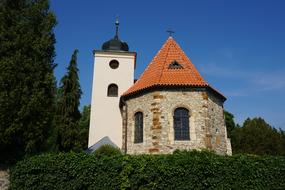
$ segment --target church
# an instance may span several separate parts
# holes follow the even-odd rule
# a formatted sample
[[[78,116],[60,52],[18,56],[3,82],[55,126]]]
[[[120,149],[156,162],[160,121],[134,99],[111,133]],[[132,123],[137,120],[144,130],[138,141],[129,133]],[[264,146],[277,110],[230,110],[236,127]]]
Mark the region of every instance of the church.
[[[201,150],[205,149],[214,151],[219,154],[224,155],[231,155],[231,144],[228,138],[225,123],[223,104],[226,100],[225,96],[205,81],[196,68],[172,36],[169,37],[138,79],[134,81],[134,73],[136,66],[136,52],[129,50],[128,44],[120,39],[118,34],[119,24],[118,19],[116,22],[116,32],[114,37],[103,44],[101,50],[94,50],[94,67],[89,134],[88,147],[95,149],[104,144],[110,144],[120,148],[124,153],[131,154],[166,154],[171,153],[177,149],[182,150]]]

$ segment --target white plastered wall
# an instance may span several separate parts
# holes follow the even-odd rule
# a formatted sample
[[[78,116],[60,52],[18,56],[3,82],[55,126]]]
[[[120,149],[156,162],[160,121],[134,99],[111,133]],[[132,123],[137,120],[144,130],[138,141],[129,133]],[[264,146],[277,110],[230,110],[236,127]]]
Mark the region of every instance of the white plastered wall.
[[[106,136],[110,138],[111,141],[121,148],[122,146],[122,119],[119,107],[119,101],[121,94],[125,92],[134,82],[134,67],[135,65],[136,53],[132,52],[117,52],[95,51],[94,56],[94,66],[93,81],[92,92],[91,111],[89,133],[88,147],[90,147],[101,139]],[[108,85],[113,83],[118,85],[118,97],[107,97],[107,91]],[[115,69],[110,68],[109,63],[112,59],[116,59],[119,63],[119,67]]]

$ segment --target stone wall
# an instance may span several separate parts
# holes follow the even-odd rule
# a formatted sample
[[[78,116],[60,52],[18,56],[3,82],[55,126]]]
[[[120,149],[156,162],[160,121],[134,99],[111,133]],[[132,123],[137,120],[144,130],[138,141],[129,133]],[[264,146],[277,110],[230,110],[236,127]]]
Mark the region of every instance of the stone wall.
[[[127,130],[123,135],[123,140],[127,135],[127,153],[132,154],[136,154],[149,153],[153,154],[157,153],[161,154],[170,153],[177,149],[187,149],[185,150],[196,149],[200,150],[206,148],[210,150],[213,150],[220,154],[227,154],[227,138],[223,110],[223,102],[218,98],[206,90],[185,89],[183,90],[168,90],[156,91],[132,98],[126,101],[127,107],[127,115],[123,114],[124,118],[127,119]],[[190,112],[189,116],[190,136],[190,141],[178,141],[174,140],[173,118],[173,112],[178,107],[182,107],[187,108]],[[134,143],[134,115],[137,111],[141,111],[144,116],[144,126],[143,143]]]
[[[0,190],[8,190],[9,186],[9,176],[7,171],[5,170],[0,170]]]
[[[223,102],[211,93],[207,93],[208,95],[208,104],[206,122],[206,138],[205,136],[206,147],[210,149],[215,151],[220,154],[225,154],[227,151],[227,133],[225,125],[223,105]]]

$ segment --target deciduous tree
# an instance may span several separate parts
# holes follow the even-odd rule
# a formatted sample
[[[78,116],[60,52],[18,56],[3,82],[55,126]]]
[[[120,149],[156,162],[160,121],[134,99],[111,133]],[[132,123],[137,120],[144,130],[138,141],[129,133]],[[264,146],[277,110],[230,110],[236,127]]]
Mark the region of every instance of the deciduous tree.
[[[237,127],[234,131],[232,137],[232,148],[234,153],[245,153],[261,155],[285,155],[285,148],[284,146],[285,142],[284,133],[282,130],[278,130],[270,126],[264,119],[260,118],[252,118],[254,119],[247,118],[244,122],[242,127]]]
[[[236,125],[234,121],[234,115],[231,113],[227,111],[224,111],[225,116],[225,120],[227,131],[228,138],[231,138],[232,136],[232,134],[234,130],[236,127]]]

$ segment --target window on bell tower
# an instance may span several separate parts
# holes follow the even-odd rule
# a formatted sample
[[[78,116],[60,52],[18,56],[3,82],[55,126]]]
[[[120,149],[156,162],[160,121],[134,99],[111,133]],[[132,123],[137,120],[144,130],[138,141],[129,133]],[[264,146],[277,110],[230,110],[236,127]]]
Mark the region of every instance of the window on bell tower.
[[[109,97],[118,97],[118,86],[115,84],[111,84],[108,86],[107,95]]]
[[[119,62],[116,60],[114,59],[110,61],[109,64],[110,68],[115,69],[117,69],[119,66]]]

